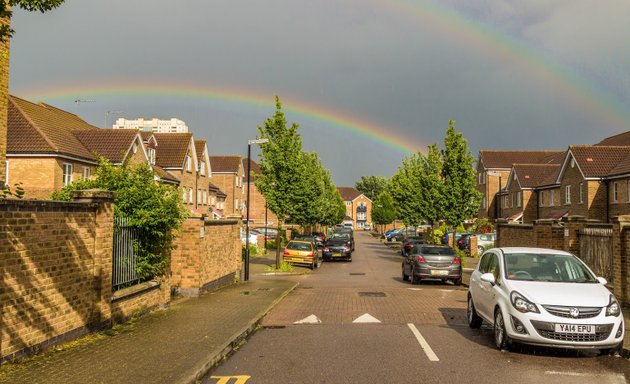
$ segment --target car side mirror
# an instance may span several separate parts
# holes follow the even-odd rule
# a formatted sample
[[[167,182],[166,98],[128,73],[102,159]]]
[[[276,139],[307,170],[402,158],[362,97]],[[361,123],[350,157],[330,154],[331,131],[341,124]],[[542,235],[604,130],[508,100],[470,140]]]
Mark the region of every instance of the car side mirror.
[[[601,277],[597,277],[598,282],[603,285],[606,285],[607,284],[607,280],[605,278]]]
[[[485,273],[480,276],[480,279],[483,281],[494,285],[496,281],[494,275],[491,273]]]

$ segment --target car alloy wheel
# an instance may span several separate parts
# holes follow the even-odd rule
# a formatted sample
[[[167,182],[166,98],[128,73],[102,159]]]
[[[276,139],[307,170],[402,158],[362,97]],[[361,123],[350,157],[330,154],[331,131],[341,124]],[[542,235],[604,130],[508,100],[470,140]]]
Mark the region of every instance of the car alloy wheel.
[[[419,280],[416,276],[414,268],[412,268],[410,272],[410,283],[413,285],[417,284],[419,281]]]
[[[405,275],[404,266],[403,264],[402,271],[402,278],[404,281],[408,281],[409,279],[409,277],[406,273]]]
[[[477,329],[481,327],[482,323],[482,319],[476,312],[473,301],[471,295],[469,295],[468,300],[467,310],[467,314],[468,324],[470,328]]]
[[[501,310],[498,307],[495,311],[494,324],[494,332],[495,346],[500,350],[508,350],[510,342],[509,338],[506,332],[505,323]]]

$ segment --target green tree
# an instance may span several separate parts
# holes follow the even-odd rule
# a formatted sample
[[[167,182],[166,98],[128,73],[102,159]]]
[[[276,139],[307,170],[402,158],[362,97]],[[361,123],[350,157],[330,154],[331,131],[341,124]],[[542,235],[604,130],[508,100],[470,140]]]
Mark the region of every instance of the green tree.
[[[288,127],[282,108],[280,100],[276,95],[276,110],[273,116],[265,121],[263,126],[258,127],[260,138],[267,138],[269,142],[261,145],[260,164],[261,172],[255,182],[257,187],[266,200],[269,208],[277,216],[279,233],[285,220],[298,212],[301,199],[299,188],[302,182],[304,164],[302,160],[302,140],[298,132],[298,126],[295,122]],[[278,234],[276,253],[276,269],[280,264],[280,243]]]
[[[127,218],[129,226],[138,230],[140,237],[135,246],[138,251],[139,260],[138,271],[143,277],[151,277],[166,274],[169,258],[169,254],[172,247],[172,238],[174,230],[180,227],[187,214],[177,190],[172,186],[155,182],[153,171],[145,164],[137,166],[114,166],[102,158],[92,179],[82,179],[64,187],[61,191],[53,193],[52,198],[56,200],[72,201],[72,192],[76,190],[99,188],[115,192],[115,216]]]
[[[446,136],[444,140],[445,148],[442,152],[443,165],[442,170],[444,185],[444,217],[450,225],[457,227],[476,213],[481,201],[481,195],[475,188],[475,172],[473,166],[474,159],[468,147],[467,141],[460,132],[455,132],[455,120],[449,120],[449,125]]]
[[[34,11],[45,12],[58,7],[65,1],[63,0],[0,0],[0,42],[5,42],[10,38],[11,38],[14,32],[10,26],[10,20],[12,16],[11,7],[17,6],[28,11]]]
[[[420,186],[420,179],[422,176],[422,154],[414,154],[403,159],[403,163],[392,177],[388,189],[393,199],[393,203],[396,213],[396,217],[402,221],[407,226],[421,224],[424,218],[422,213],[423,197],[419,194]]]
[[[322,205],[324,202],[324,192],[323,167],[316,153],[302,153],[301,160],[300,174],[295,189],[296,204],[291,216],[293,222],[303,226],[319,224],[323,218]]]
[[[433,227],[443,217],[444,197],[444,185],[442,177],[442,160],[440,151],[435,143],[428,147],[427,155],[419,154],[420,175],[417,192],[420,198],[419,207],[421,215],[426,222]]]
[[[385,190],[380,193],[375,199],[372,204],[371,219],[374,224],[381,225],[386,225],[391,223],[395,220],[396,216],[396,212],[394,206],[393,200],[390,194]]]
[[[388,179],[384,176],[362,176],[359,181],[355,183],[355,188],[360,192],[374,202],[377,196],[387,188],[388,183]]]

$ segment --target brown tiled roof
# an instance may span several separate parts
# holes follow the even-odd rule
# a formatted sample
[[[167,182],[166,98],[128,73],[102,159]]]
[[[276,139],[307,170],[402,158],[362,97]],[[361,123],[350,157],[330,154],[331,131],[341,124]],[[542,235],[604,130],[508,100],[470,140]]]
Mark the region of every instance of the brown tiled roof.
[[[608,176],[616,176],[626,174],[630,174],[630,155],[629,155],[613,168],[608,174]]]
[[[241,156],[210,156],[211,169],[213,173],[233,173],[237,174],[239,170],[239,165],[241,162]]]
[[[486,169],[494,168],[507,169],[511,168],[513,164],[561,164],[564,157],[564,151],[521,151],[499,150],[481,150],[479,153],[480,160]]]
[[[604,139],[595,145],[600,146],[630,146],[630,131],[625,132],[612,136],[608,137]]]
[[[603,177],[607,176],[630,155],[630,147],[624,146],[570,146],[569,149],[580,168],[585,178],[594,177]]]
[[[206,145],[206,140],[194,140],[197,158],[201,160],[203,156],[203,152]]]
[[[261,174],[261,169],[258,163],[257,163],[253,160],[251,160],[250,163],[250,170],[252,174]],[[247,172],[247,160],[248,159],[244,158],[242,160],[243,167],[245,172]]]
[[[356,188],[352,187],[337,187],[338,190],[340,194],[344,201],[351,201],[355,199],[361,195],[361,191],[360,193]]]
[[[154,132],[150,131],[148,131],[140,130],[139,132],[141,136],[143,141],[146,142],[153,136],[154,136]]]
[[[75,115],[43,103],[37,104],[9,95],[9,110],[7,136],[7,153],[40,153],[63,154],[94,161],[94,155],[78,141],[73,132],[81,130],[99,130]]]
[[[513,168],[520,184],[521,188],[533,188],[544,185],[548,185],[554,183],[560,168],[560,164],[514,164]]]
[[[122,163],[127,153],[130,149],[132,144],[138,135],[138,130],[126,129],[96,129],[94,130],[81,130],[72,132],[82,145],[95,155],[103,157],[110,160],[113,164]],[[139,146],[136,150],[142,150]]]
[[[152,166],[154,172],[156,176],[163,180],[170,182],[177,183],[177,184],[181,181],[174,175],[173,175],[166,171],[162,168],[156,165]]]
[[[156,153],[156,165],[165,168],[182,168],[186,157],[192,136],[192,133],[154,133],[157,142]]]

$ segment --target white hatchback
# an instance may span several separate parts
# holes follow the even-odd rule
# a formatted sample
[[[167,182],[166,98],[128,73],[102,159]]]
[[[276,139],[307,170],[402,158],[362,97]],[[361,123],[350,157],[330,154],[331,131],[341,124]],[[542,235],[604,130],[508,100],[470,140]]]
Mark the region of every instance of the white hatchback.
[[[494,248],[484,253],[477,268],[472,272],[469,289],[467,317],[470,328],[479,328],[484,320],[493,326],[495,345],[500,349],[508,349],[512,341],[535,345],[584,349],[599,349],[612,354],[621,353],[624,337],[624,321],[618,301],[605,286],[607,280],[596,276],[584,263],[572,254],[557,250],[534,248]]]

